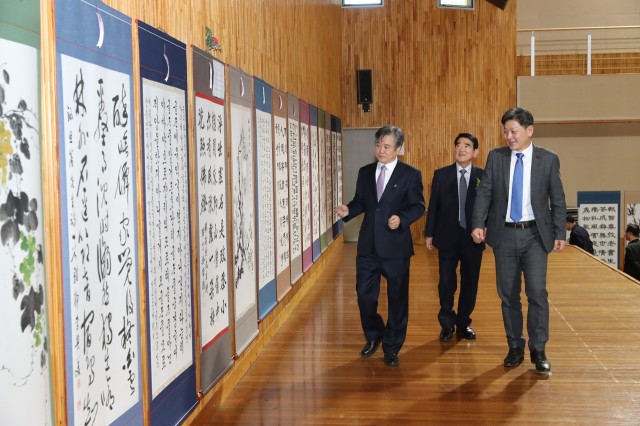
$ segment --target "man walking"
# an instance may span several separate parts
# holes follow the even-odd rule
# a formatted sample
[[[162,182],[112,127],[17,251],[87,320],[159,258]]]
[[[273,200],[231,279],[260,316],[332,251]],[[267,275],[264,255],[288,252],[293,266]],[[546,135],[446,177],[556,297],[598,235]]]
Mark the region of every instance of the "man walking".
[[[525,277],[525,291],[528,301],[527,326],[530,357],[538,372],[548,373],[551,367],[545,352],[545,347],[549,337],[549,308],[546,284],[548,254],[553,251],[558,252],[563,251],[566,241],[566,202],[560,175],[560,161],[555,153],[534,145],[532,141],[534,119],[530,112],[518,107],[507,110],[502,116],[503,138],[508,146],[492,150],[489,154],[484,174],[477,190],[472,222],[473,228],[472,235],[476,244],[485,241],[493,248],[495,258],[497,289],[501,301],[503,319],[509,350],[504,360],[504,367],[517,367],[524,359],[525,339],[523,335],[523,317],[520,296],[523,273]]]

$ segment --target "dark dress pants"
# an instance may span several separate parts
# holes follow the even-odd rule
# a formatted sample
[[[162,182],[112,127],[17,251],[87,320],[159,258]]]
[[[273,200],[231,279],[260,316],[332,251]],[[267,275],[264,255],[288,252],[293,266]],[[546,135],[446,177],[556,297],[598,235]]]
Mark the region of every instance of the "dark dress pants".
[[[477,295],[480,270],[483,252],[481,247],[474,244],[468,232],[463,228],[459,227],[455,236],[452,236],[453,243],[449,247],[438,249],[439,267],[439,281],[438,288],[440,303],[440,310],[438,314],[438,319],[442,328],[451,328],[455,326],[462,329],[471,324],[471,315],[475,307]],[[458,313],[454,309],[454,299],[457,288],[457,269],[460,264],[460,290],[458,298]]]
[[[410,258],[401,258],[395,259],[383,258],[373,255],[357,255],[356,260],[356,289],[362,327],[367,341],[371,341],[382,337],[382,346],[385,354],[398,354],[405,340],[408,320],[408,297]],[[387,279],[388,314],[386,327],[381,316],[378,312],[378,301],[380,290],[381,275]]]

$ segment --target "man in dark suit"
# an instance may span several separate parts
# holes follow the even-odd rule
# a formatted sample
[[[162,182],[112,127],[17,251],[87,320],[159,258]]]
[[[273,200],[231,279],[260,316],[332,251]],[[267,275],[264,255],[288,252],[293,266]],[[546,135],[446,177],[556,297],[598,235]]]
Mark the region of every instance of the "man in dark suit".
[[[539,372],[548,373],[551,367],[544,350],[549,337],[549,308],[546,284],[548,254],[552,251],[559,252],[564,248],[566,241],[566,202],[560,175],[560,162],[557,154],[532,144],[534,116],[528,111],[520,107],[507,110],[502,117],[503,137],[508,146],[492,150],[489,154],[481,183],[477,189],[472,221],[473,227],[472,236],[477,243],[485,241],[493,248],[496,268],[497,289],[501,302],[503,319],[509,350],[504,362],[505,367],[517,367],[524,359],[525,339],[523,335],[523,317],[520,297],[522,273],[525,277],[525,291],[528,301],[527,323],[528,343],[531,360]]]
[[[593,244],[590,238],[588,231],[584,228],[577,224],[574,217],[569,214],[566,218],[566,229],[570,231],[569,244],[578,246],[579,247],[591,254],[594,254]]]
[[[422,179],[420,171],[398,160],[397,155],[403,145],[404,137],[402,130],[394,126],[384,126],[375,133],[375,154],[378,161],[363,167],[359,170],[354,199],[346,205],[339,205],[335,213],[346,222],[364,212],[364,217],[359,234],[356,263],[356,289],[361,321],[366,341],[361,353],[363,357],[372,356],[382,342],[385,365],[394,366],[399,364],[398,354],[405,340],[408,318],[408,295],[410,258],[414,253],[410,225],[424,215],[425,210]],[[387,279],[388,315],[386,326],[377,310],[381,276]]]
[[[475,244],[471,236],[471,221],[477,186],[483,173],[483,169],[473,166],[471,161],[478,156],[478,140],[473,134],[461,133],[454,140],[456,163],[436,170],[433,177],[424,235],[426,248],[430,250],[435,246],[438,250],[439,268],[439,279],[438,288],[440,303],[438,318],[441,328],[439,338],[443,343],[451,340],[455,329],[458,338],[473,340],[477,337],[471,326],[471,317],[476,301],[482,254],[485,247],[484,243]],[[460,290],[458,300],[458,313],[454,309],[454,298],[457,287],[457,267],[460,263]]]
[[[627,274],[640,281],[640,228],[634,224],[629,224],[626,229],[625,234],[625,239],[629,241],[625,249],[624,267],[623,271]]]

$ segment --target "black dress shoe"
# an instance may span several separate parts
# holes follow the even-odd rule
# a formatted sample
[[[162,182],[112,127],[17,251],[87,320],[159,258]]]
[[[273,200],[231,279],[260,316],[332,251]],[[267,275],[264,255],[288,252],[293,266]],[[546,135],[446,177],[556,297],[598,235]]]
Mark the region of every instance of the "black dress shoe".
[[[535,367],[538,372],[545,373],[550,372],[550,363],[548,360],[544,351],[531,351],[530,355],[531,359],[531,362],[535,364]]]
[[[449,342],[453,337],[454,332],[454,328],[442,328],[442,329],[439,336],[439,340],[442,342]]]
[[[466,326],[465,328],[457,328],[456,331],[457,338],[461,339],[470,340],[474,340],[476,339],[476,335],[474,331],[470,326]]]
[[[377,350],[381,342],[382,342],[382,338],[378,338],[378,339],[371,341],[367,341],[364,346],[361,352],[361,356],[364,357],[368,357],[374,354]]]
[[[399,365],[399,359],[397,355],[398,354],[385,354],[384,357],[384,363],[389,366],[395,366]]]
[[[504,360],[504,367],[516,367],[522,363],[524,359],[524,348],[510,348],[508,353]]]

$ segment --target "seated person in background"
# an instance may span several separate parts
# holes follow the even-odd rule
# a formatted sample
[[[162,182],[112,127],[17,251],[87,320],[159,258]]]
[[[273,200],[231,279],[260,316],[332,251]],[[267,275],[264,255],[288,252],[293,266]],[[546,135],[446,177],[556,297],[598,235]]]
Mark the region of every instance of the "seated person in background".
[[[576,221],[574,217],[569,214],[566,218],[566,229],[570,231],[570,235],[569,244],[578,246],[586,251],[591,254],[594,254],[593,244],[590,238],[588,231],[576,223]]]
[[[634,224],[629,224],[626,229],[625,234],[625,239],[629,242],[625,249],[624,267],[623,271],[637,280],[640,280],[640,229],[638,225]]]

